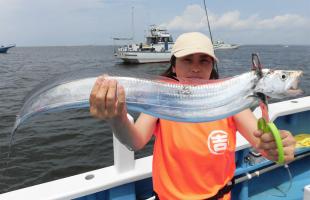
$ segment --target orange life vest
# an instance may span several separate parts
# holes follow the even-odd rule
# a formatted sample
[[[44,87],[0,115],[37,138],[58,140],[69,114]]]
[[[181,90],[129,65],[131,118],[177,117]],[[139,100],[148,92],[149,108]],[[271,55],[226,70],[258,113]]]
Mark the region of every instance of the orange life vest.
[[[160,119],[155,129],[154,135],[156,136],[154,147],[153,160],[153,184],[154,190],[158,195],[161,200],[170,199],[168,200],[179,199],[205,199],[213,196],[233,178],[235,169],[235,155],[236,133],[236,128],[232,117],[212,122],[198,123],[184,123],[165,120]],[[222,199],[230,199],[230,194],[228,194]]]

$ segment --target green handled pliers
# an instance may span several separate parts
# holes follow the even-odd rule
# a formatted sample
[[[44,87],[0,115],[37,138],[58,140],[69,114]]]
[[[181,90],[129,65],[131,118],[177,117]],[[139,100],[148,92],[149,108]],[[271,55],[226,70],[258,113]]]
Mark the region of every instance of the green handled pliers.
[[[257,125],[259,130],[260,130],[264,133],[271,133],[273,136],[275,140],[277,146],[278,154],[278,159],[277,163],[280,164],[284,164],[284,154],[283,145],[279,130],[273,122],[270,122],[268,111],[268,105],[267,96],[261,93],[256,94],[258,95],[260,99],[260,103],[259,104],[262,112],[262,116],[259,120],[258,118],[258,123]],[[260,62],[258,54],[252,54],[252,60],[253,70],[257,70],[256,71],[261,78],[263,74],[262,71],[262,66]]]
[[[274,123],[269,120],[267,104],[261,101],[260,103],[260,107],[262,111],[262,117],[258,119],[258,124],[257,122],[258,128],[258,129],[262,131],[264,133],[271,133],[273,136],[275,140],[277,148],[278,154],[278,159],[277,163],[280,164],[284,164],[284,154],[283,145],[279,130],[278,129]]]

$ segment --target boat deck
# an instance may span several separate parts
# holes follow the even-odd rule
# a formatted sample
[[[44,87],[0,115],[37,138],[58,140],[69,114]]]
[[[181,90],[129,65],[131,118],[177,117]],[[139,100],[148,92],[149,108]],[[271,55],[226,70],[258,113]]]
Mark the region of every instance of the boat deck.
[[[254,178],[251,182],[250,180],[248,186],[249,190],[249,194],[250,200],[260,200],[264,199],[273,200],[298,200],[303,199],[305,185],[310,185],[310,168],[309,170],[310,162],[310,155],[307,158],[294,162],[289,165],[290,172],[292,176],[291,178],[286,168],[282,167],[278,169],[262,175],[257,178]],[[304,168],[308,165],[308,170]]]

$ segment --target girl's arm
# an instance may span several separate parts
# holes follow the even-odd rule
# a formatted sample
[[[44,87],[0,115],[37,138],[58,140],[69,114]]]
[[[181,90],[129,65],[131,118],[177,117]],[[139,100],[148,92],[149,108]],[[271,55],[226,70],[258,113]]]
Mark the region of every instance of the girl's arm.
[[[259,143],[259,139],[252,134],[257,130],[257,120],[256,118],[250,109],[247,109],[233,116],[234,121],[238,131],[240,132],[242,136],[248,140],[253,147],[257,147],[255,146]]]
[[[144,114],[140,115],[135,124],[130,122],[127,116],[127,109],[125,101],[125,92],[123,87],[117,84],[117,81],[113,80],[107,80],[104,76],[100,76],[97,80],[92,90],[90,97],[90,111],[91,115],[97,118],[107,121],[111,127],[116,137],[125,145],[130,149],[135,150],[139,150],[151,139],[153,131],[157,121],[157,118]]]
[[[154,129],[157,122],[157,118],[151,116],[146,114],[141,113],[140,115],[134,124],[128,120],[127,116],[122,120],[113,120],[109,122],[110,125],[115,135],[119,140],[121,142],[131,150],[135,150],[134,151],[142,149],[149,141],[151,138],[153,134]]]
[[[258,150],[267,158],[274,161],[278,160],[278,156],[277,147],[274,139],[271,133],[263,133],[257,129],[257,120],[256,118],[250,109],[247,109],[233,116],[237,129],[251,144],[254,147]],[[296,143],[294,138],[290,132],[284,130],[280,130],[280,133],[282,140],[284,151],[284,158],[285,162],[293,161],[294,157],[295,145]]]

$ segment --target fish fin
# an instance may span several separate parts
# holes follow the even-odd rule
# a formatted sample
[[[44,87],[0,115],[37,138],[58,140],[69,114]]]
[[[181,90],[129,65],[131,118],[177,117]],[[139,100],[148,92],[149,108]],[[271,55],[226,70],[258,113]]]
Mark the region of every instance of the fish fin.
[[[261,63],[260,64],[260,59],[258,53],[252,53],[252,70],[255,70],[256,72],[259,76],[260,77],[264,76],[263,75],[262,71],[263,67]]]

